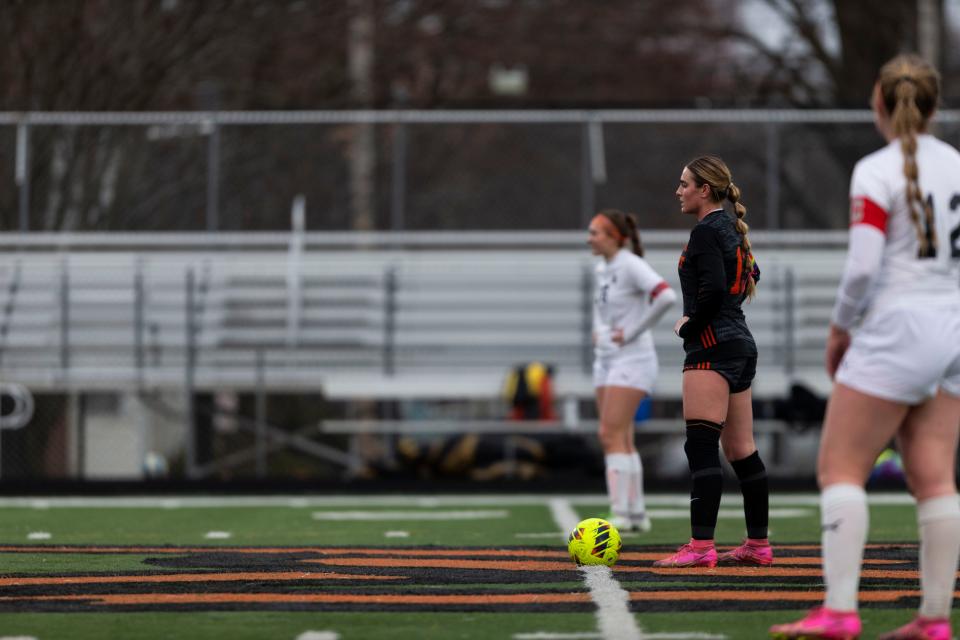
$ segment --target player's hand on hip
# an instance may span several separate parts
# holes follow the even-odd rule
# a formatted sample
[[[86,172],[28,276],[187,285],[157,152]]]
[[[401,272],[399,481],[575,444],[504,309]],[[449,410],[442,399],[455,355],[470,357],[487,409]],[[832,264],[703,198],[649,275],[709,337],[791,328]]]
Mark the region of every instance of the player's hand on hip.
[[[622,346],[624,342],[624,338],[623,329],[614,329],[611,333],[610,338],[612,342],[618,345]]]
[[[849,332],[831,324],[826,346],[825,362],[827,373],[832,381],[843,357],[849,347],[851,340],[851,336]]]
[[[689,316],[684,316],[679,319],[676,323],[674,327],[674,333],[678,336],[680,335],[679,332],[682,326],[689,320]]]

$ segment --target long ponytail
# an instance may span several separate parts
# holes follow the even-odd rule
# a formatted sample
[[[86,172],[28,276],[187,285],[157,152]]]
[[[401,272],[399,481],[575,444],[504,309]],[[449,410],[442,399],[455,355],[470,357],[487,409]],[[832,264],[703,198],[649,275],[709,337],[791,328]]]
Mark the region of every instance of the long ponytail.
[[[927,122],[932,115],[939,97],[939,73],[928,63],[917,55],[900,55],[882,67],[879,80],[880,92],[894,132],[900,142],[904,162],[903,171],[907,182],[906,200],[919,245],[919,257],[935,256],[937,241],[936,227],[931,203],[924,198],[919,182],[918,167],[916,159],[917,145],[917,133],[925,130]]]
[[[740,203],[741,193],[739,188],[731,180],[726,190],[726,197],[728,201],[732,203],[736,217],[735,224],[735,228],[741,237],[741,247],[745,255],[750,257],[750,262],[753,262],[751,247],[751,243],[748,236],[749,226],[744,220],[747,210],[744,204]],[[748,277],[746,285],[746,294],[748,299],[752,299],[756,293],[756,280],[752,277]]]
[[[749,269],[753,270],[754,264],[748,232],[750,228],[744,220],[747,209],[741,201],[742,192],[733,182],[730,170],[723,160],[715,156],[701,156],[688,163],[686,167],[692,174],[697,185],[701,186],[705,184],[709,186],[713,201],[719,203],[726,199],[732,203],[736,217],[735,228],[741,238],[742,259],[747,260]],[[747,280],[745,292],[748,299],[752,299],[756,293],[756,278],[751,275]]]
[[[634,214],[626,213],[616,209],[606,209],[598,212],[598,215],[602,216],[611,222],[620,236],[622,247],[625,240],[630,240],[632,251],[641,258],[644,254],[644,250],[639,235],[637,218]]]
[[[643,257],[644,253],[644,249],[641,242],[636,215],[631,213],[628,213],[624,215],[626,225],[628,229],[633,251],[637,256]]]

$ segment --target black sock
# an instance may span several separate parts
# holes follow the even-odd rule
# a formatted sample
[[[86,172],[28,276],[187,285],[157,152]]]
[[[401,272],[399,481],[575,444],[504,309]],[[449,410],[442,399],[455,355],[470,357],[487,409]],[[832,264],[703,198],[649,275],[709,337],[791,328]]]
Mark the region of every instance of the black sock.
[[[764,464],[760,458],[759,451],[755,452],[749,456],[740,460],[730,462],[739,480],[744,502],[744,512],[748,538],[761,539],[768,538],[769,495],[768,479]]]
[[[719,443],[722,425],[710,421],[697,419],[686,421],[686,441],[684,447],[691,473],[692,485],[690,506],[692,538],[698,540],[713,540],[716,526],[723,482],[719,456]]]

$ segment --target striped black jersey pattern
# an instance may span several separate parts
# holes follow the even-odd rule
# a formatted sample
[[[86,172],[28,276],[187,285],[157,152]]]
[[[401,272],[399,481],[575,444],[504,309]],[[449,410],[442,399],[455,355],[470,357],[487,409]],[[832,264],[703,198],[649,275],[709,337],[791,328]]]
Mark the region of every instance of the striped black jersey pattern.
[[[678,332],[684,341],[686,363],[715,361],[733,358],[757,356],[756,346],[742,310],[742,304],[746,297],[748,279],[754,277],[753,260],[749,251],[743,249],[741,237],[736,228],[733,216],[721,208],[710,213],[696,224],[681,255],[678,268],[683,300],[683,315],[690,317]]]

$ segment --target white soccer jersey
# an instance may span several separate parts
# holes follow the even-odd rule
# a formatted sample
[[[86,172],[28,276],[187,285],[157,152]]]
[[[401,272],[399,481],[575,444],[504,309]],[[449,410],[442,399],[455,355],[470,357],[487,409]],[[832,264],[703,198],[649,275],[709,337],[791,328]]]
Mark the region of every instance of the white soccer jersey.
[[[907,202],[903,155],[900,141],[896,140],[858,162],[851,178],[851,230],[850,251],[833,318],[834,322],[843,328],[850,328],[867,308],[960,301],[960,153],[951,146],[930,135],[922,134],[917,137],[916,158],[921,192],[932,205],[936,241],[932,256],[920,256],[920,245]],[[928,236],[933,237],[933,229],[927,230],[922,209],[918,205],[921,227]]]
[[[593,316],[593,328],[598,337],[598,346],[595,352],[597,357],[654,355],[654,344],[649,331],[642,327],[650,318],[651,305],[654,299],[668,291],[664,296],[672,302],[675,298],[666,282],[645,260],[628,250],[622,249],[608,262],[602,260],[596,265]],[[625,338],[624,344],[612,352],[603,346],[604,338],[617,329],[622,330]]]

